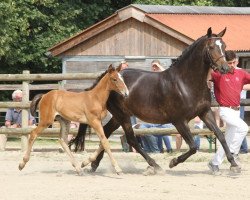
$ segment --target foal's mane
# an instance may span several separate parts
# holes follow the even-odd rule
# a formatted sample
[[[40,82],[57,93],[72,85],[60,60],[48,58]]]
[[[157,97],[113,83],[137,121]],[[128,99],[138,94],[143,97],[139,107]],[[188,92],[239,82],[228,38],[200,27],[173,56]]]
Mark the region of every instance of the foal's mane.
[[[93,89],[99,82],[108,72],[108,70],[106,70],[106,71],[102,73],[102,74],[98,76],[93,84],[93,85],[88,88],[84,89],[84,91],[88,91]]]

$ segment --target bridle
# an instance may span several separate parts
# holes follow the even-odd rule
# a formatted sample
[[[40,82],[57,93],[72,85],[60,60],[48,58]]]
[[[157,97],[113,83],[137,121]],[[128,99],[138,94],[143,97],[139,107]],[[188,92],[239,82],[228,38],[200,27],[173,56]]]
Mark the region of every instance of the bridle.
[[[210,62],[209,61],[210,65],[210,66],[213,70],[217,70],[219,66],[218,67],[217,61],[222,58],[224,57],[226,61],[225,55],[222,54],[222,55],[215,59],[213,58],[209,50],[209,48],[210,47],[206,46],[206,54]],[[217,39],[215,38],[221,39],[221,37],[212,37],[208,39]]]

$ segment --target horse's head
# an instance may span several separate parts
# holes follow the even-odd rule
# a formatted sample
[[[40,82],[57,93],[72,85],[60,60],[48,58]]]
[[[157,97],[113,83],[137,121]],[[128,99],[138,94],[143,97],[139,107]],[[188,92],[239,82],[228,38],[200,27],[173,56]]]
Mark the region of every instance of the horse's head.
[[[211,28],[212,27],[210,27],[207,32],[206,54],[207,60],[210,64],[211,68],[214,70],[218,70],[222,73],[227,73],[229,70],[228,65],[226,61],[225,54],[225,50],[226,46],[224,40],[223,42],[222,38],[226,31],[226,28],[223,30],[218,34],[213,34]]]
[[[119,73],[120,69],[120,67],[117,67],[116,69],[111,65],[113,64],[111,64],[108,69],[109,77],[111,82],[110,87],[110,89],[115,91],[121,94],[126,97],[128,96],[129,92],[127,87],[122,77]]]

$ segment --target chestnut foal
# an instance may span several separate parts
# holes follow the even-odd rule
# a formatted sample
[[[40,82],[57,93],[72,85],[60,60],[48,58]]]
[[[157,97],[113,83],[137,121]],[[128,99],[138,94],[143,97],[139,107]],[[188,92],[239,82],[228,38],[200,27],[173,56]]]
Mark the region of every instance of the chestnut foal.
[[[129,92],[120,74],[119,75],[120,68],[114,69],[111,64],[107,71],[102,74],[100,80],[93,89],[79,93],[60,90],[55,90],[51,91],[46,94],[39,94],[35,96],[31,103],[31,114],[35,115],[36,107],[39,106],[40,120],[38,125],[31,133],[28,142],[28,147],[22,161],[19,165],[19,170],[23,169],[30,158],[31,150],[35,140],[42,132],[42,131],[53,123],[55,119],[59,121],[61,126],[59,142],[68,155],[73,166],[76,170],[79,175],[81,171],[80,166],[73,156],[64,138],[68,135],[69,129],[70,121],[74,121],[88,124],[94,129],[100,140],[100,147],[89,158],[89,159],[83,162],[82,167],[94,161],[99,153],[104,149],[108,154],[112,164],[117,174],[121,174],[122,170],[118,165],[111,152],[109,143],[104,133],[101,121],[106,116],[107,112],[106,103],[111,91],[115,91],[125,96],[127,96]]]

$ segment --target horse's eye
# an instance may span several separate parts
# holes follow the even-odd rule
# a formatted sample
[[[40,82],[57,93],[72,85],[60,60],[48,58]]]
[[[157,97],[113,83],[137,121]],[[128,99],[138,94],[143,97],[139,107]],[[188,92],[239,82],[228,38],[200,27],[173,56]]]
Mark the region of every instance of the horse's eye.
[[[116,82],[118,80],[114,78],[113,81]]]
[[[214,45],[210,45],[209,47],[210,49],[214,49],[216,47]]]

